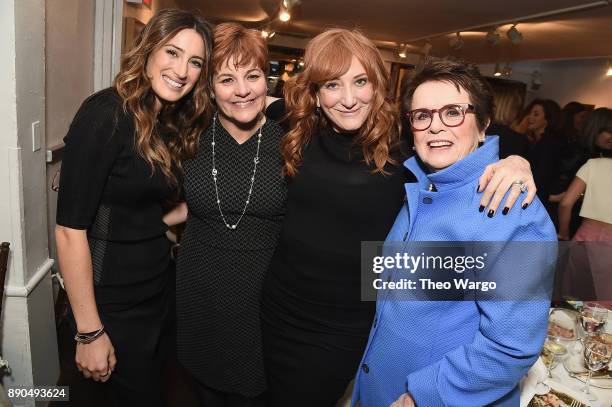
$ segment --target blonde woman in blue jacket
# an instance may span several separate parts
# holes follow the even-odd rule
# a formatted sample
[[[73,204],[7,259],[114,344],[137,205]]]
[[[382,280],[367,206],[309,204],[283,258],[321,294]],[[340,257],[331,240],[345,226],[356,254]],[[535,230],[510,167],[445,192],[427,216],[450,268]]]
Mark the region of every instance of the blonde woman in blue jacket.
[[[507,298],[476,294],[461,301],[402,300],[396,292],[378,293],[377,311],[366,349],[356,379],[352,403],[364,407],[455,406],[514,406],[519,404],[518,383],[537,358],[545,338],[549,305],[546,295],[551,284],[552,268],[556,255],[556,232],[542,204],[536,199],[528,206],[506,210],[499,214],[472,210],[482,195],[477,192],[478,178],[486,166],[498,160],[498,138],[484,135],[494,110],[491,91],[475,66],[454,60],[431,58],[418,72],[408,90],[412,108],[408,114],[414,133],[416,156],[406,160],[405,165],[416,177],[417,181],[405,184],[407,198],[387,238],[386,246],[405,241],[446,241],[451,242],[484,241],[494,242],[529,241],[528,256],[515,256],[510,243],[497,244],[498,262],[503,266],[512,254],[512,268],[500,277],[509,277],[513,291],[500,294]],[[522,301],[512,296],[518,293],[526,294]],[[521,182],[512,187],[524,189]]]

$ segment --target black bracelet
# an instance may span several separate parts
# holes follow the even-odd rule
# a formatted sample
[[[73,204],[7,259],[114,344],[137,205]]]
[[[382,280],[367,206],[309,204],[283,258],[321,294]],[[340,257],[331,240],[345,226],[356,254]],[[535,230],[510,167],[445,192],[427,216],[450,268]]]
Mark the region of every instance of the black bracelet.
[[[97,339],[105,333],[105,329],[103,324],[98,330],[92,332],[86,333],[79,333],[77,332],[74,338],[74,340],[78,343],[84,344],[88,344],[92,342]]]

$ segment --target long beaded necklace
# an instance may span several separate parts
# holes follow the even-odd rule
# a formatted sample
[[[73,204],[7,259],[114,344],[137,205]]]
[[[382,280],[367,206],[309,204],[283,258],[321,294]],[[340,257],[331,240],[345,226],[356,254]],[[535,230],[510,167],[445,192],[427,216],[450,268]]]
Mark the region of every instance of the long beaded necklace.
[[[249,204],[252,193],[258,162],[259,164],[259,155],[263,124],[259,128],[256,154],[253,160],[254,162],[253,172],[251,177],[251,181],[248,195],[243,208],[242,213],[235,224],[230,224],[225,217],[221,207],[221,202],[218,190],[217,177],[219,173],[216,168],[215,153],[215,138],[217,114],[215,114],[213,118],[212,135],[212,140],[211,144],[212,150],[212,175],[215,188],[216,200],[220,215],[226,227],[231,230],[235,230],[239,224],[243,217]]]

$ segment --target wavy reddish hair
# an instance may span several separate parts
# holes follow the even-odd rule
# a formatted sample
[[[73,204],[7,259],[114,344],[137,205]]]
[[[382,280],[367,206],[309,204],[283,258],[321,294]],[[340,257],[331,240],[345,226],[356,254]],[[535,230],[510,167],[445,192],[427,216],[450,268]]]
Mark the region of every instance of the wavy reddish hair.
[[[330,80],[338,78],[349,70],[353,56],[361,63],[373,88],[373,97],[370,111],[353,144],[362,149],[366,164],[374,164],[373,172],[387,174],[384,168],[387,163],[396,164],[389,153],[399,145],[398,115],[395,106],[387,96],[388,76],[383,60],[376,46],[359,31],[336,28],[327,30],[312,39],[305,48],[304,67],[301,73],[285,84],[284,93],[287,110],[287,119],[290,130],[281,142],[281,150],[284,160],[284,174],[290,177],[295,177],[302,162],[302,152],[304,147],[321,128],[327,126],[328,121],[324,114],[317,114],[316,94],[320,86]]]

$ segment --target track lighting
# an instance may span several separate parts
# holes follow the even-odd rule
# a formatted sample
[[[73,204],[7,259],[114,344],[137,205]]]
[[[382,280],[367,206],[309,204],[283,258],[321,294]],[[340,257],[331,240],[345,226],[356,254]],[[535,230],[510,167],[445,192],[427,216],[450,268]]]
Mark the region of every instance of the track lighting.
[[[509,63],[506,63],[502,71],[502,75],[505,76],[510,76],[512,73],[512,69]]]
[[[496,63],[494,72],[494,76],[497,77],[501,76],[502,74],[499,63]]]
[[[279,13],[279,20],[283,22],[286,22],[290,20],[291,18],[291,16],[288,9],[283,6],[281,6],[281,9]]]
[[[488,31],[486,35],[486,39],[489,43],[493,45],[497,45],[499,43],[501,39],[501,35],[497,32],[497,28],[493,27],[490,31]]]
[[[452,49],[457,50],[461,49],[464,45],[464,41],[460,34],[460,32],[457,32],[455,37],[452,37],[449,41],[449,45]]]
[[[507,32],[507,36],[513,44],[517,45],[518,44],[522,41],[523,37],[523,36],[518,30],[515,23]]]
[[[266,28],[261,30],[261,36],[265,39],[270,39],[275,36],[275,32],[268,28]]]

